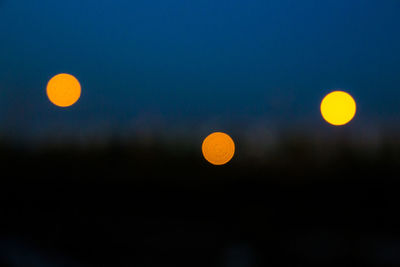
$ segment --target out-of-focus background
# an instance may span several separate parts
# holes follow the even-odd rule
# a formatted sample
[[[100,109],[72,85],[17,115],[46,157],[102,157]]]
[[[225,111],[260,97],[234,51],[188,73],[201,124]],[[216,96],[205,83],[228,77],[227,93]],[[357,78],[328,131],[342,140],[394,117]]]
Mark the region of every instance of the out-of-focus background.
[[[357,264],[376,266],[400,264],[399,172],[400,156],[400,113],[399,100],[400,68],[399,1],[331,0],[221,1],[56,1],[0,0],[0,126],[1,192],[0,265],[5,266],[225,266],[303,266],[313,264],[328,266],[353,266]],[[320,115],[319,104],[326,94],[337,89],[349,92],[357,103],[357,115],[348,125],[337,127],[327,124]],[[55,107],[46,97],[46,85],[49,79],[60,72],[74,75],[82,84],[82,96],[76,104],[68,108]],[[224,166],[212,166],[202,158],[201,143],[214,130],[229,133],[237,145],[233,161]]]

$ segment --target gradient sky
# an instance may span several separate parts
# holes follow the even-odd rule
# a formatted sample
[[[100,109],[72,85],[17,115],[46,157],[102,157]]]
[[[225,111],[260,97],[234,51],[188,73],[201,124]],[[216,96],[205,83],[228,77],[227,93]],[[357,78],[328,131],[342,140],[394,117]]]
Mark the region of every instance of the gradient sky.
[[[123,127],[132,128],[156,124],[195,124],[210,121],[241,123],[248,121],[271,122],[286,124],[308,121],[317,125],[323,123],[319,113],[319,105],[323,96],[335,88],[345,90],[353,95],[358,104],[357,123],[399,123],[400,101],[400,0],[301,0],[256,0],[220,0],[171,0],[167,1],[77,0],[62,1],[0,0],[0,131],[4,133],[36,133],[47,130]],[[50,104],[46,97],[45,88],[49,79],[57,73],[71,73],[79,79],[82,85],[82,97],[76,105],[68,109],[60,109]]]

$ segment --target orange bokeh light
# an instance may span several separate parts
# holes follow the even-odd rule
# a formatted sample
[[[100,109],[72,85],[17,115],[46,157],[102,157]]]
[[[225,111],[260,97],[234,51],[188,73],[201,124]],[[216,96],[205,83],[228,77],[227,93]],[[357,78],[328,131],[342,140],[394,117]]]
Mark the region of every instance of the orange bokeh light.
[[[79,99],[81,95],[81,86],[78,80],[73,76],[69,74],[63,74],[59,74],[55,76],[48,82],[46,92],[47,90],[47,95],[50,101],[55,105],[61,107],[67,107],[72,105],[76,103]]]
[[[231,160],[234,155],[235,151],[235,146],[234,142],[230,136],[224,133],[220,132],[215,132],[206,137],[202,145],[202,152],[205,159],[209,162],[214,165],[223,165],[227,163]]]

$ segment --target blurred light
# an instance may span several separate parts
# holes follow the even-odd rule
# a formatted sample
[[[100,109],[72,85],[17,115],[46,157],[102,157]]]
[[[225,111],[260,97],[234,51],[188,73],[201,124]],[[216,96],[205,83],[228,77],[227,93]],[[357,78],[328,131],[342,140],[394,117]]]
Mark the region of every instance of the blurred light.
[[[345,92],[341,91],[334,91],[325,96],[321,103],[320,109],[323,117],[327,122],[333,125],[337,126],[344,125],[351,121],[355,115],[356,111],[356,103],[351,95]]]
[[[67,107],[72,105],[77,102],[80,97],[81,93],[81,86],[78,80],[73,76],[69,74],[59,74],[50,79],[47,85],[47,95],[50,101],[55,105],[61,107]]]
[[[221,165],[225,164],[231,160],[234,155],[235,151],[235,145],[231,137],[225,133],[219,132],[215,132],[206,137],[202,145],[202,152],[205,159],[209,162],[214,165]]]

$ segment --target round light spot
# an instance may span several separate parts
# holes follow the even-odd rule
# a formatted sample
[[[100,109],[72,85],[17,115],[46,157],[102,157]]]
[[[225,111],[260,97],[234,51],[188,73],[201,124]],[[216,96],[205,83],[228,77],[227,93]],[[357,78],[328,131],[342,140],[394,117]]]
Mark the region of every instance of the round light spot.
[[[329,123],[336,126],[344,125],[351,121],[354,117],[356,113],[356,103],[352,96],[346,92],[340,91],[334,91],[325,96],[321,103],[320,107],[321,113],[324,119]]]
[[[50,101],[55,105],[61,107],[67,107],[72,105],[76,103],[80,97],[81,93],[81,86],[78,80],[73,76],[69,74],[59,74],[50,79],[47,85],[47,95]]]
[[[231,137],[225,133],[219,132],[214,132],[205,138],[202,144],[202,152],[205,159],[209,162],[214,165],[221,165],[225,164],[231,160],[234,155],[235,151],[235,145]]]

